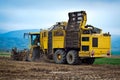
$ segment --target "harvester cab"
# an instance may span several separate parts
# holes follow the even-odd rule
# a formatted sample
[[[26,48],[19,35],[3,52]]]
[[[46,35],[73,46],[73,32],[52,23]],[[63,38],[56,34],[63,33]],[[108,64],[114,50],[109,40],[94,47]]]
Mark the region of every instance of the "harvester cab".
[[[40,50],[41,52],[40,48],[41,50],[40,39],[40,32],[30,32],[28,33],[24,33],[24,37],[28,36],[29,40],[29,52],[25,55],[27,55],[27,60],[30,61],[34,61],[39,59],[40,57]]]
[[[40,33],[29,33],[30,37],[30,42],[31,46],[37,46],[35,47],[40,46]]]
[[[30,50],[29,55],[30,53],[29,58],[29,60],[35,61],[40,59],[41,50],[40,39],[40,32],[36,32],[32,33],[29,33],[30,39],[29,43],[30,41],[29,45],[30,43]]]

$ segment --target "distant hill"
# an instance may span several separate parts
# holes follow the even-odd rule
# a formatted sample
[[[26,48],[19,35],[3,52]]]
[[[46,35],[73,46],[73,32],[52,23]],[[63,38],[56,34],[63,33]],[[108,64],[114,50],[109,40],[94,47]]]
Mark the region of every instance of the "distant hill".
[[[15,38],[23,38],[24,33],[35,32],[39,32],[41,30],[37,29],[30,29],[26,30],[21,30],[11,31],[6,33],[0,34],[0,37],[4,37]]]
[[[41,30],[37,29],[32,29],[28,30],[20,30],[12,31],[5,33],[0,34],[0,51],[3,51],[10,50],[14,47],[18,47],[16,48],[21,49],[28,48],[29,42],[29,40],[23,37],[24,35],[24,33],[34,32],[38,32]]]
[[[28,49],[28,39],[18,38],[14,38],[10,37],[12,38],[8,37],[0,37],[0,51],[9,51],[10,50],[14,47],[16,47],[21,50],[25,48]]]
[[[29,29],[31,30],[22,30],[12,31],[2,34],[0,34],[0,50],[9,50],[13,48],[14,47],[16,47],[20,49],[28,48],[29,42],[29,40],[28,39],[24,39],[23,37],[24,33],[33,32],[38,32],[41,30],[37,29],[31,29],[33,30]],[[110,37],[112,37],[111,42],[112,46],[111,44],[112,51],[112,54],[115,55],[120,55],[120,35],[113,35]]]

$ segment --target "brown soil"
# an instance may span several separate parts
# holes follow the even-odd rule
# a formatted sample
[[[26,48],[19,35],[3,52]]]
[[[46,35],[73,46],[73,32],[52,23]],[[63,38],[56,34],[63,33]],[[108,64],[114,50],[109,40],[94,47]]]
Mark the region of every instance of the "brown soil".
[[[0,80],[119,80],[120,78],[120,66],[104,65],[72,65],[62,64],[58,64],[46,62],[32,62],[18,61],[14,61],[9,58],[4,57],[0,57]]]

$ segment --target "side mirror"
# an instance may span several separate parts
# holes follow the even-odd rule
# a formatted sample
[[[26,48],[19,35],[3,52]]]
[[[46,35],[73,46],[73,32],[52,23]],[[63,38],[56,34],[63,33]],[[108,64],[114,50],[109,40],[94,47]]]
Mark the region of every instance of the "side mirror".
[[[22,37],[26,38],[27,35],[28,39],[30,34],[29,33],[24,33],[24,36]]]

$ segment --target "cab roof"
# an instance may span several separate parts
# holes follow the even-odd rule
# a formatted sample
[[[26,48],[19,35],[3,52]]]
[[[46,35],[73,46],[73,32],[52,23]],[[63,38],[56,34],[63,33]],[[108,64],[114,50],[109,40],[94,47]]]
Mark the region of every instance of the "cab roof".
[[[40,32],[29,32],[30,35],[35,34],[40,34]]]

